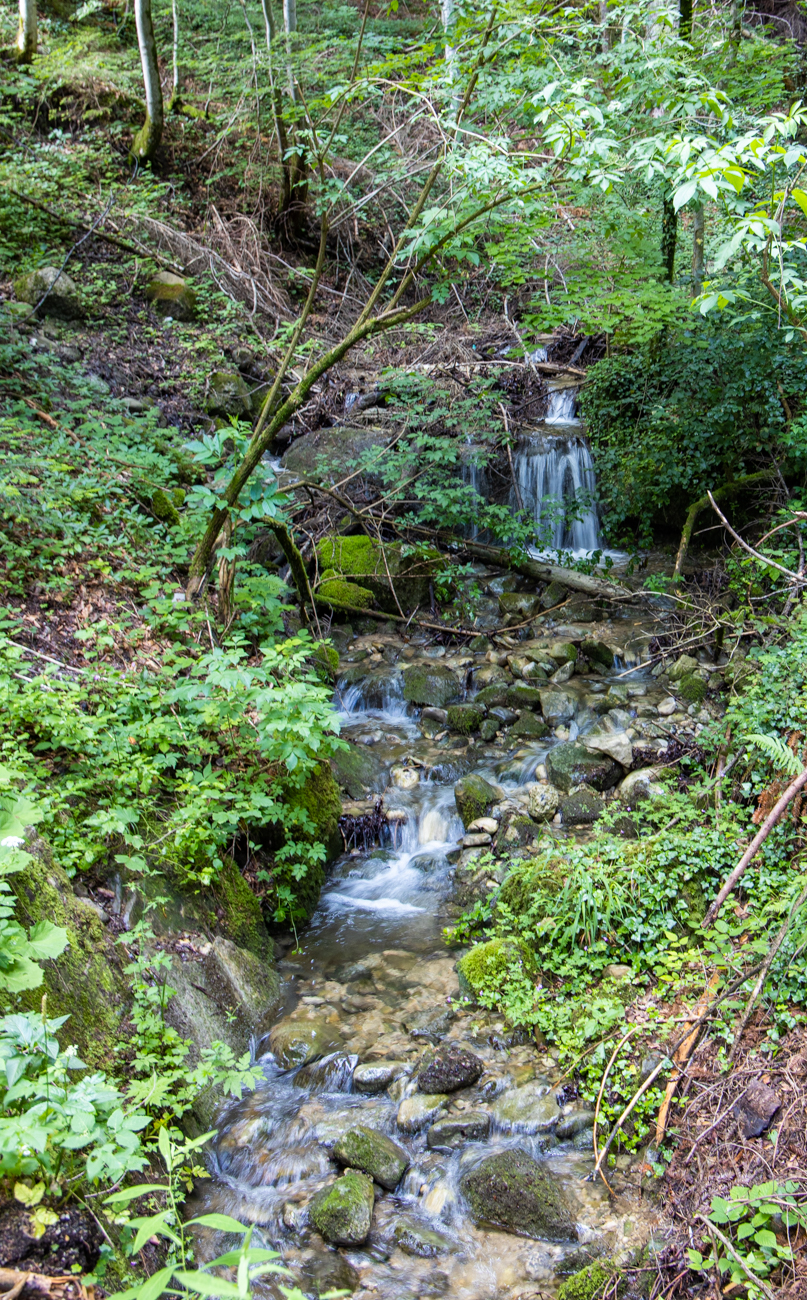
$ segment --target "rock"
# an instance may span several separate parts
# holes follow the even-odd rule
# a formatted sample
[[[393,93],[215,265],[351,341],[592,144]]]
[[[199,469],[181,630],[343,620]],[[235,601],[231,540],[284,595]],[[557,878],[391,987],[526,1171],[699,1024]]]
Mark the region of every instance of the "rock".
[[[520,684],[515,684],[507,689],[504,702],[511,708],[520,709],[539,709],[541,705],[542,690],[536,687]]]
[[[583,641],[581,648],[582,654],[592,663],[610,670],[614,665],[614,653],[604,642],[592,639]]]
[[[391,1191],[397,1186],[410,1163],[406,1150],[386,1136],[368,1127],[357,1125],[342,1135],[333,1148],[333,1156],[340,1163],[367,1174],[383,1187]]]
[[[655,783],[660,773],[660,768],[648,767],[629,773],[617,787],[617,795],[621,802],[630,807],[643,800],[649,798],[663,797],[665,788]]]
[[[566,641],[560,641],[552,643],[548,646],[545,653],[553,660],[557,663],[575,662],[577,658],[577,649],[573,642]]]
[[[574,674],[575,670],[575,663],[571,661],[567,661],[558,668],[555,672],[551,674],[550,680],[555,684],[559,685],[564,684],[570,680]]]
[[[561,690],[557,685],[541,688],[539,693],[542,713],[544,718],[550,727],[554,728],[572,719],[577,711],[579,701],[577,695],[572,691]]]
[[[378,428],[339,425],[324,427],[295,439],[282,458],[282,467],[301,477],[324,483],[335,483],[355,469],[356,462],[362,460],[369,451],[377,453],[391,441],[393,435],[389,428]],[[371,482],[379,482],[371,466],[363,475]]]
[[[169,316],[178,321],[192,321],[196,312],[196,294],[184,278],[165,271],[155,273],[146,288],[145,295],[160,316]]]
[[[306,1296],[310,1293],[319,1296],[335,1291],[355,1292],[360,1287],[360,1273],[337,1251],[322,1252],[316,1251],[307,1254],[305,1259],[297,1265],[295,1271],[299,1276],[302,1290]],[[291,1222],[287,1224],[284,1205],[284,1225],[294,1228],[304,1226],[294,1220],[298,1217],[292,1213]],[[294,1207],[299,1215],[303,1214],[300,1207]]]
[[[356,1091],[367,1094],[375,1094],[384,1091],[394,1080],[407,1072],[407,1067],[405,1063],[397,1061],[385,1061],[376,1063],[366,1063],[358,1066],[353,1074],[352,1082]]]
[[[449,1093],[471,1086],[478,1081],[484,1070],[484,1064],[478,1056],[452,1044],[440,1048],[431,1062],[421,1069],[418,1075],[418,1087],[422,1093]]]
[[[568,594],[568,589],[559,582],[555,581],[551,581],[545,589],[541,596],[540,601],[542,608],[547,610],[553,608],[564,600]]]
[[[416,787],[420,781],[420,774],[416,768],[410,768],[397,766],[390,769],[390,779],[392,784],[396,787],[403,790],[410,790]]]
[[[449,1097],[444,1094],[431,1094],[419,1093],[401,1101],[397,1114],[397,1123],[402,1132],[409,1134],[414,1134],[431,1125],[448,1103]]]
[[[490,710],[489,716],[495,720],[499,727],[505,727],[517,721],[519,715],[517,711],[503,707],[495,707]]]
[[[499,831],[497,837],[497,848],[500,852],[504,849],[511,849],[531,843],[536,834],[535,822],[518,806],[512,806],[502,811]]]
[[[509,730],[509,734],[515,737],[526,739],[541,739],[549,735],[549,728],[544,720],[538,715],[528,710],[524,710],[521,715],[512,725]]]
[[[537,963],[534,955],[527,945],[514,940],[498,937],[473,946],[456,964],[461,993],[465,996],[475,996],[487,985],[494,985],[502,979],[512,965],[517,965],[531,978],[537,977]]]
[[[578,785],[587,784],[600,792],[612,788],[622,778],[622,767],[609,756],[590,752],[583,744],[566,742],[557,745],[548,752],[546,759],[547,774],[551,782],[563,792],[568,793]]]
[[[760,1080],[755,1080],[750,1085],[743,1096],[736,1102],[733,1108],[743,1137],[748,1138],[758,1137],[768,1128],[774,1116],[780,1108],[781,1102],[774,1090]]]
[[[633,974],[633,967],[626,964],[614,963],[605,967],[603,973],[606,978],[620,981],[632,978]]]
[[[553,1128],[561,1118],[561,1112],[555,1097],[550,1091],[548,1084],[537,1081],[532,1081],[521,1087],[509,1090],[496,1099],[492,1108],[494,1117],[498,1123],[512,1130],[527,1133],[545,1132]]]
[[[234,416],[241,420],[249,420],[252,416],[252,400],[249,387],[237,371],[216,370],[208,377],[206,409],[209,416],[227,419]]]
[[[462,1146],[468,1141],[485,1139],[489,1134],[492,1117],[488,1111],[480,1110],[478,1111],[465,1111],[460,1114],[442,1118],[430,1127],[427,1133],[427,1146],[431,1149],[454,1149]]]
[[[555,1130],[556,1136],[561,1140],[573,1138],[580,1133],[593,1128],[595,1121],[595,1112],[590,1110],[579,1110],[561,1118]]]
[[[316,1229],[325,1240],[335,1245],[356,1246],[363,1244],[370,1232],[374,1202],[373,1180],[360,1172],[348,1169],[333,1185],[320,1191],[312,1200],[310,1208],[310,1218]]]
[[[474,821],[487,815],[491,807],[498,802],[498,793],[492,785],[477,773],[471,773],[457,781],[454,787],[454,795],[456,807],[465,828]]]
[[[657,706],[657,710],[660,717],[669,717],[675,712],[677,707],[675,699],[672,697],[667,697]]]
[[[478,731],[485,716],[484,709],[473,704],[458,704],[449,707],[447,711],[447,722],[450,729],[464,735],[471,734]]]
[[[286,1016],[274,1026],[269,1035],[269,1047],[281,1069],[292,1069],[338,1049],[341,1045],[340,1036],[321,1018],[305,1019]]]
[[[491,844],[491,834],[484,832],[470,833],[464,835],[461,842],[464,849],[480,848]]]
[[[448,723],[448,713],[446,709],[435,707],[424,707],[421,712],[421,722],[427,721],[435,723],[438,729],[446,727]]]
[[[430,584],[445,562],[436,549],[424,548],[411,554],[399,543],[381,543],[366,535],[345,536],[334,533],[322,539],[317,546],[320,569],[324,576],[355,580],[371,591],[380,608],[394,614],[398,612],[399,603],[407,609],[428,603]]]
[[[594,823],[602,814],[605,810],[605,802],[597,792],[582,785],[570,794],[560,798],[559,809],[563,824],[568,825],[589,825]]]
[[[500,725],[496,719],[491,717],[487,717],[482,722],[479,729],[479,738],[483,741],[488,742],[494,739],[500,727]]]
[[[541,596],[522,592],[503,592],[499,597],[499,609],[502,615],[513,617],[514,621],[523,621],[533,618],[542,608]]]
[[[668,670],[668,675],[671,681],[678,681],[695,673],[701,666],[698,661],[691,656],[687,655],[682,655]]]
[[[474,667],[472,671],[473,686],[477,692],[498,685],[509,685],[511,681],[511,676],[503,667],[497,664],[485,664],[479,667]]]
[[[68,319],[80,316],[80,310],[77,285],[69,275],[55,267],[45,266],[18,278],[14,283],[15,297],[34,308],[47,293],[45,300],[38,309],[39,313]]]
[[[396,1245],[407,1254],[422,1258],[435,1258],[452,1250],[454,1245],[446,1236],[422,1225],[413,1216],[403,1215],[397,1218],[393,1234]]]
[[[406,701],[414,704],[432,707],[445,707],[459,695],[459,683],[455,674],[444,665],[435,663],[407,665],[403,669],[404,687],[403,694]]]
[[[404,1021],[404,1026],[412,1038],[425,1040],[436,1043],[446,1034],[450,1026],[456,1018],[454,1011],[449,1008],[443,1008],[439,1007],[417,1013]]]
[[[603,754],[613,759],[624,768],[630,768],[632,761],[632,740],[625,731],[609,734],[588,734],[582,741],[583,746],[591,752]]]
[[[360,799],[371,793],[381,793],[387,785],[386,770],[382,760],[364,746],[359,747],[351,745],[348,749],[337,751],[330,759],[330,766],[338,786],[348,794],[351,799]]]
[[[707,684],[700,675],[692,674],[683,676],[679,681],[678,688],[680,694],[688,703],[693,704],[703,702],[707,692]]]
[[[558,811],[560,800],[559,792],[552,785],[535,784],[528,786],[527,807],[530,817],[537,822],[550,821]]]
[[[577,1240],[577,1233],[570,1207],[548,1170],[526,1152],[519,1149],[509,1149],[488,1157],[461,1178],[461,1189],[468,1202],[475,1221],[539,1240],[558,1241]]]
[[[470,833],[479,832],[483,832],[492,835],[496,833],[499,824],[494,817],[484,817],[477,819],[471,823],[467,829]]]

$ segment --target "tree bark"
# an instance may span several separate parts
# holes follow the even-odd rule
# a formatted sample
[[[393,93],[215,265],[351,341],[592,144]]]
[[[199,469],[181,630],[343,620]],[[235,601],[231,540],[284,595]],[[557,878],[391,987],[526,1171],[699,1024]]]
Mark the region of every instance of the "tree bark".
[[[16,44],[17,58],[19,63],[31,63],[37,51],[37,0],[19,0],[19,26]]]
[[[179,25],[178,4],[177,0],[172,0],[172,89],[167,111],[171,112],[179,109],[179,66],[178,61]]]
[[[679,0],[679,34],[682,39],[688,41],[691,39],[692,31],[693,7],[693,0]]]
[[[152,160],[161,140],[164,123],[164,108],[151,6],[151,0],[135,0],[135,17],[139,51],[144,83],[146,103],[146,120],[135,137],[132,146],[132,155],[141,165]]]
[[[703,290],[704,272],[705,223],[703,202],[698,202],[693,209],[693,233],[692,266],[691,280],[693,297],[699,296]]]
[[[692,503],[688,511],[682,533],[674,571],[672,577],[674,583],[680,581],[684,564],[694,528],[698,515],[710,505],[709,496],[705,495]],[[772,470],[764,470],[740,477],[716,490],[712,495],[719,500],[727,499],[748,487],[777,478],[777,472]]]
[[[671,186],[666,183],[663,200],[661,250],[663,263],[665,268],[665,277],[668,283],[672,284],[674,282],[677,239],[677,213],[674,206]]]
[[[498,567],[507,568],[540,582],[556,581],[572,589],[590,596],[609,598],[633,598],[635,593],[618,583],[526,557],[514,557],[505,549],[457,538],[457,545],[470,554]]]

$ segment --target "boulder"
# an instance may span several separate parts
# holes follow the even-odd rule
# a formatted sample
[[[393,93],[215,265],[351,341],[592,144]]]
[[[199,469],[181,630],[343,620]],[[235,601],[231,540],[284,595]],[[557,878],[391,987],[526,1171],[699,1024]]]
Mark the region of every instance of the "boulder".
[[[354,580],[372,592],[379,608],[395,615],[401,607],[413,608],[429,603],[430,584],[443,564],[443,559],[435,548],[423,548],[412,554],[399,543],[381,543],[365,535],[345,536],[331,533],[316,545],[322,575]]]
[[[450,706],[447,711],[447,723],[450,730],[466,735],[479,731],[482,722],[485,716],[484,709],[473,704],[468,703]]]
[[[605,800],[594,790],[581,785],[569,795],[561,797],[559,804],[559,811],[564,825],[591,825],[600,817],[605,810]]]
[[[359,1171],[348,1169],[333,1185],[320,1191],[312,1200],[310,1208],[311,1221],[316,1229],[325,1240],[335,1245],[356,1246],[363,1244],[370,1232],[374,1202],[373,1180]]]
[[[356,1091],[367,1094],[375,1094],[384,1091],[394,1080],[407,1072],[407,1067],[405,1063],[397,1061],[383,1061],[378,1063],[370,1062],[358,1066],[354,1072],[352,1082]]]
[[[557,685],[563,685],[571,679],[575,672],[576,663],[572,661],[566,661],[550,675],[551,682]]]
[[[422,1093],[449,1093],[471,1086],[478,1081],[484,1070],[484,1064],[478,1056],[457,1046],[451,1044],[440,1048],[432,1060],[421,1069],[418,1075],[418,1087]]]
[[[533,1080],[523,1086],[507,1091],[497,1098],[493,1106],[493,1116],[499,1124],[511,1130],[531,1134],[549,1131],[561,1120],[561,1112],[555,1097],[550,1091],[548,1084]]]
[[[551,581],[544,590],[540,598],[540,603],[543,608],[547,610],[553,608],[565,600],[569,593],[568,588],[559,582],[555,581]]]
[[[548,1170],[526,1152],[519,1149],[509,1149],[484,1159],[479,1165],[465,1173],[461,1180],[461,1188],[475,1221],[539,1240],[558,1241],[572,1241],[578,1238],[570,1206]]]
[[[300,477],[324,483],[335,483],[351,472],[364,461],[379,463],[382,452],[393,436],[389,428],[353,427],[339,425],[321,428],[296,439],[281,458],[283,468]],[[371,467],[364,473],[368,481],[378,481],[377,472],[374,480]]]
[[[406,1150],[386,1136],[362,1125],[357,1125],[342,1135],[333,1148],[333,1156],[340,1163],[367,1174],[383,1187],[391,1191],[397,1186],[410,1163]]]
[[[227,419],[233,416],[245,421],[250,420],[252,416],[252,400],[249,387],[237,371],[216,370],[209,376],[207,387],[206,409],[209,416]]]
[[[630,768],[632,761],[632,740],[625,731],[608,734],[588,734],[581,742],[585,748],[591,752],[605,755],[613,759],[624,768]]]
[[[39,313],[68,319],[80,316],[80,310],[77,286],[70,276],[56,267],[46,266],[17,278],[14,283],[15,296],[20,301],[36,308],[44,296],[45,300],[38,309]]]
[[[401,1215],[396,1220],[393,1236],[396,1245],[407,1254],[422,1258],[435,1258],[452,1250],[454,1245],[446,1236],[418,1222],[412,1215]]]
[[[500,983],[512,965],[518,965],[531,978],[537,978],[537,964],[534,955],[527,945],[516,940],[499,937],[473,946],[456,964],[461,993],[466,996],[478,994],[485,986]]]
[[[664,788],[657,783],[661,769],[653,767],[647,767],[629,773],[617,787],[617,797],[629,807],[633,807],[637,803],[645,799],[664,796]]]
[[[497,664],[484,664],[479,667],[474,667],[472,671],[472,681],[475,690],[480,691],[486,688],[502,684],[511,684],[511,674],[503,667]]]
[[[553,660],[559,664],[570,662],[574,663],[577,658],[577,649],[574,643],[569,641],[559,641],[550,644],[546,649],[545,653]]]
[[[530,817],[534,820],[540,822],[551,820],[558,811],[560,799],[559,793],[553,786],[537,783],[528,787],[527,800],[527,807]]]
[[[537,595],[524,592],[504,592],[499,597],[499,610],[503,617],[512,617],[514,621],[524,621],[532,618],[541,611],[542,606],[541,597]]]
[[[558,685],[541,688],[539,693],[543,716],[550,727],[554,728],[573,719],[579,705],[578,695],[573,690],[564,690]]]
[[[320,1017],[309,1019],[299,1019],[292,1017],[285,1017],[274,1026],[269,1035],[269,1047],[279,1066],[287,1070],[300,1066],[338,1049],[342,1045],[339,1035]]]
[[[448,667],[437,663],[407,665],[403,669],[404,687],[403,691],[404,699],[413,704],[434,707],[444,707],[457,698],[460,689],[457,677]]]
[[[507,688],[504,703],[513,709],[539,709],[541,705],[542,690],[534,686],[519,683]]]
[[[397,1114],[397,1123],[402,1132],[409,1134],[417,1133],[431,1125],[448,1103],[449,1097],[444,1094],[429,1094],[419,1093],[401,1101]]]
[[[160,271],[153,276],[146,288],[145,295],[147,300],[152,303],[157,313],[164,317],[169,316],[178,321],[191,321],[196,313],[196,294],[184,278],[167,271]]]
[[[338,787],[345,791],[351,799],[361,799],[372,793],[380,793],[386,788],[387,782],[385,764],[366,746],[351,746],[347,749],[338,751],[330,758],[330,766]]]
[[[480,739],[487,742],[492,741],[500,728],[500,723],[494,717],[486,717],[480,725],[478,734]]]
[[[497,790],[478,773],[471,773],[457,781],[454,787],[455,805],[465,828],[474,821],[486,815],[499,798]]]
[[[544,720],[537,714],[528,710],[523,710],[520,716],[510,727],[509,734],[515,737],[525,739],[541,739],[549,735],[549,728]]]
[[[548,753],[546,759],[547,774],[551,782],[563,792],[568,793],[578,785],[587,784],[599,791],[607,790],[616,785],[623,775],[622,767],[609,756],[591,752],[582,744],[566,742],[555,746]]]
[[[615,659],[613,651],[602,641],[592,639],[583,641],[581,648],[582,654],[593,664],[609,669],[613,668]]]
[[[439,1119],[427,1131],[427,1146],[431,1149],[455,1149],[464,1145],[469,1141],[485,1139],[490,1134],[491,1116],[488,1111],[480,1110],[478,1111],[467,1111]]]
[[[699,662],[691,656],[687,655],[682,655],[668,670],[668,675],[671,681],[678,681],[695,673],[700,667]]]

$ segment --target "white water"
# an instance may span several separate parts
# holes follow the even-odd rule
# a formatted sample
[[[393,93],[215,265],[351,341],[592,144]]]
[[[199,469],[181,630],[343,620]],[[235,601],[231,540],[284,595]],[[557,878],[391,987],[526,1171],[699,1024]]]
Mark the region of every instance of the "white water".
[[[567,437],[554,436],[522,442],[514,456],[514,466],[522,505],[534,518],[537,532],[546,534],[547,548],[587,552],[599,548],[599,523],[593,499],[595,480],[592,458],[585,440],[579,436]],[[574,503],[578,494],[586,494],[574,510]],[[516,505],[514,492],[511,504]]]
[[[550,425],[574,425],[579,424],[575,414],[578,389],[570,387],[550,390],[548,408],[544,423]]]

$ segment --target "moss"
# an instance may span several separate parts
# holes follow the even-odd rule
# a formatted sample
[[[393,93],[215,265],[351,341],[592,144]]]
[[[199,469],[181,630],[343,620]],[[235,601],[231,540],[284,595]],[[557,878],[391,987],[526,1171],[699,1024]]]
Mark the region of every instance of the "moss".
[[[19,999],[24,1009],[39,1010],[43,993],[47,994],[48,1016],[70,1016],[62,1034],[62,1041],[76,1044],[81,1058],[92,1068],[108,1068],[119,1038],[119,1025],[128,1009],[127,984],[122,968],[121,951],[93,908],[74,895],[69,877],[54,861],[48,843],[29,831],[27,849],[33,858],[24,871],[9,878],[18,902],[15,915],[28,929],[44,919],[64,928],[68,931],[68,946],[58,959],[43,962],[44,982],[42,987],[24,992]]]
[[[344,575],[357,576],[365,576],[385,571],[381,549],[369,536],[360,535],[348,537],[329,537],[322,540],[317,547],[321,564]]]
[[[443,562],[439,552],[432,548],[420,548],[412,554],[406,553],[400,543],[381,544],[364,535],[325,537],[318,546],[319,563],[326,573],[332,570],[344,578],[363,578],[365,586],[371,591],[379,607],[391,613],[398,613],[398,602],[405,608],[425,603],[429,597],[429,584],[434,574]]]
[[[564,1282],[560,1287],[557,1294],[557,1300],[601,1300],[607,1286],[612,1283],[615,1273],[614,1266],[596,1261],[575,1274]]]
[[[527,946],[512,939],[496,938],[475,946],[456,963],[461,992],[477,994],[485,987],[490,988],[502,985],[510,969],[514,963],[522,967],[528,975],[535,976],[538,972],[535,956]]]
[[[528,710],[524,710],[521,716],[509,729],[508,734],[518,737],[533,739],[539,739],[549,735],[549,727],[540,716]]]
[[[705,697],[707,689],[706,683],[699,677],[693,674],[687,675],[680,679],[677,689],[679,694],[685,699],[691,703],[700,703]]]
[[[498,901],[505,905],[515,916],[522,916],[526,914],[538,894],[556,895],[562,890],[565,873],[563,863],[542,862],[528,861],[516,865],[504,880],[498,894]]]
[[[174,525],[179,523],[180,517],[176,505],[170,496],[162,489],[158,489],[152,496],[151,505],[154,515],[160,520]]]
[[[373,593],[366,588],[354,583],[340,579],[331,578],[319,584],[317,595],[335,608],[343,607],[365,609],[370,607],[373,602]]]
[[[214,891],[219,928],[223,936],[244,949],[266,960],[271,960],[273,953],[273,945],[266,929],[260,903],[231,857],[225,857],[223,867],[216,879]]]
[[[333,683],[338,673],[339,667],[339,654],[333,645],[327,642],[318,642],[315,647],[310,657],[310,661],[317,676],[325,683]]]
[[[305,812],[313,824],[313,832],[298,831],[296,838],[304,842],[321,842],[326,849],[326,861],[331,861],[342,851],[343,845],[338,823],[342,808],[339,790],[329,764],[325,762],[320,764],[310,773],[303,786],[288,792],[288,801],[291,808]],[[309,917],[315,910],[325,878],[324,865],[318,863],[311,866],[302,880],[295,883],[295,899]]]
[[[484,717],[484,711],[471,705],[456,705],[448,707],[447,718],[449,729],[464,735],[468,735],[479,730]]]

